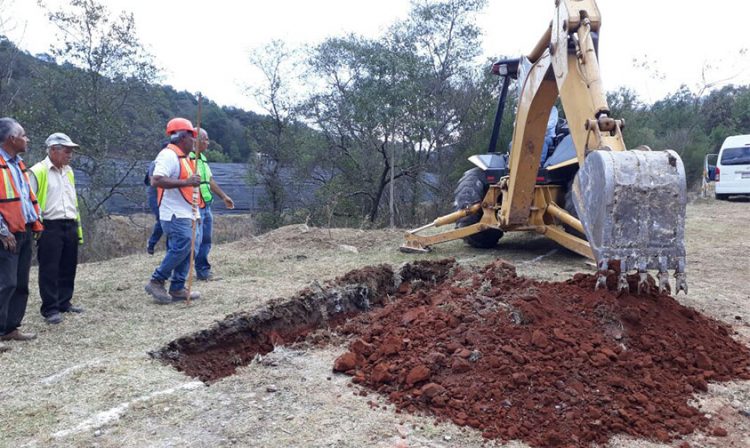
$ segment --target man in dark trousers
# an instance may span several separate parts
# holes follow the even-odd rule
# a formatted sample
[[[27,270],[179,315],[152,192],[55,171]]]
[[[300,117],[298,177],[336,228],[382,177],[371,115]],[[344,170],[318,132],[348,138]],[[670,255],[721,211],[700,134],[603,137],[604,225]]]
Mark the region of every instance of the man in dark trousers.
[[[74,150],[80,146],[75,143],[64,133],[54,133],[47,138],[46,142],[48,157],[33,166],[30,170],[33,175],[30,177],[32,189],[36,195],[42,215],[45,231],[38,240],[37,253],[39,268],[38,284],[42,303],[40,312],[48,324],[57,324],[63,321],[62,313],[83,313],[83,308],[72,304],[78,256],[78,245],[83,243],[83,238],[73,170],[70,166]]]
[[[29,292],[28,288],[32,249],[33,233],[42,231],[39,208],[34,194],[31,190],[25,165],[20,155],[27,151],[28,139],[22,126],[14,118],[0,118],[0,344],[5,341],[27,341],[35,338],[36,334],[20,332],[19,328],[25,314]],[[0,345],[0,353],[8,350],[8,346]]]
[[[147,243],[147,252],[150,256],[154,254],[156,245],[163,235],[163,230],[161,226],[159,215],[159,207],[157,195],[157,189],[151,185],[151,181],[156,162],[152,161],[150,164],[143,182],[147,187],[147,202],[149,209],[155,218],[155,223]]]

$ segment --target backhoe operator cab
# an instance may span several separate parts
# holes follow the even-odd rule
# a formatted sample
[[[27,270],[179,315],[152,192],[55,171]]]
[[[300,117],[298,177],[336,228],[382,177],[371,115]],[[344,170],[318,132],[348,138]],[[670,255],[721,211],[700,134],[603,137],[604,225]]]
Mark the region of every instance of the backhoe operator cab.
[[[515,81],[518,88],[518,97],[521,97],[524,82],[532,66],[528,58],[523,56],[515,59],[504,59],[497,62],[492,66],[492,73],[502,77],[500,98],[498,104],[487,154],[470,156],[468,160],[477,166],[464,173],[455,191],[454,210],[459,211],[466,208],[479,201],[485,196],[492,184],[509,175],[509,153],[497,153],[497,143],[507,100],[507,93],[511,79]],[[536,177],[536,185],[555,185],[560,186],[563,197],[562,203],[566,211],[573,216],[578,217],[572,200],[572,183],[578,168],[576,152],[567,122],[564,118],[559,118],[556,106],[552,106],[547,122],[541,158]],[[490,229],[464,237],[466,243],[477,248],[493,248],[502,236],[504,232],[494,229]],[[461,228],[480,222],[481,214],[473,214],[457,220],[456,227]],[[582,237],[582,232],[577,232],[575,236]]]
[[[578,168],[576,161],[576,152],[567,122],[564,118],[560,118],[557,106],[552,106],[547,124],[537,182],[565,185],[572,179]],[[503,77],[502,82],[502,91],[495,118],[492,135],[487,154],[471,156],[468,160],[484,171],[496,171],[487,173],[487,181],[491,183],[495,182],[508,173],[507,169],[508,153],[503,153],[498,157],[494,155],[497,151],[497,141],[507,98],[507,84],[511,80],[517,80],[519,98],[524,80],[532,65],[526,57],[516,59],[506,59],[496,62],[492,68],[492,73]],[[561,172],[561,168],[569,168]]]
[[[750,135],[727,136],[720,149],[715,170],[715,197],[719,200],[727,200],[730,195],[750,195]]]
[[[599,271],[597,287],[605,286],[610,267],[619,273],[618,290],[629,290],[626,274],[634,269],[639,273],[638,292],[651,288],[646,270],[657,269],[659,291],[670,289],[668,269],[675,270],[676,290],[687,292],[685,267],[684,226],[686,202],[685,171],[678,154],[672,150],[654,151],[644,145],[628,151],[623,138],[624,121],[611,117],[599,72],[597,45],[601,19],[595,0],[554,0],[555,12],[550,25],[529,55],[520,59],[500,61],[492,68],[503,80],[488,153],[469,158],[477,166],[465,173],[455,191],[454,212],[436,219],[431,223],[406,233],[402,252],[425,252],[437,243],[463,238],[475,247],[494,247],[505,231],[534,231],[577,253],[595,260]],[[498,154],[496,149],[509,83],[512,78],[518,79],[519,95],[509,154]],[[553,108],[559,97],[568,127],[555,124]],[[456,223],[454,230],[428,235],[420,234],[424,229]]]

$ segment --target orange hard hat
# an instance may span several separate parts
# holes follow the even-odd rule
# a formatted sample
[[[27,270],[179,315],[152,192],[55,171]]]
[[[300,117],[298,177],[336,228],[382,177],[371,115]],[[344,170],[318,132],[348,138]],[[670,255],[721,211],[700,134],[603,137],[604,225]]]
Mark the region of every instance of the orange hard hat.
[[[166,133],[168,136],[176,132],[181,131],[189,131],[195,139],[197,136],[197,132],[194,128],[190,120],[183,118],[174,118],[169,121],[166,128]]]

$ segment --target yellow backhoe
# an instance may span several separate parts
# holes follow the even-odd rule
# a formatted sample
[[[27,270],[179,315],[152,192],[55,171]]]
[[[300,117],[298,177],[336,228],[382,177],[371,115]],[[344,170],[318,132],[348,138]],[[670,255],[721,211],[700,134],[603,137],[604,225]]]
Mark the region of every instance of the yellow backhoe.
[[[668,269],[675,270],[676,292],[686,291],[684,227],[686,201],[685,170],[679,155],[672,150],[654,151],[644,145],[628,151],[623,138],[624,122],[611,116],[600,78],[598,58],[598,38],[601,20],[595,0],[556,0],[554,16],[550,26],[529,55],[518,59],[498,61],[492,71],[502,77],[502,89],[488,154],[472,156],[469,160],[478,166],[465,173],[456,190],[455,212],[438,218],[430,224],[408,232],[401,250],[408,252],[427,252],[432,245],[461,238],[478,247],[493,247],[506,231],[532,231],[542,234],[568,249],[596,261],[599,274],[597,287],[604,286],[607,272],[612,267],[619,271],[618,290],[629,289],[626,275],[630,270],[639,272],[638,292],[648,289],[647,270],[656,270],[660,291],[670,290]],[[510,79],[518,79],[519,94],[510,155],[497,154],[496,145]],[[558,97],[565,114],[568,126],[549,125]],[[450,231],[429,235],[419,234],[425,229],[454,223],[457,227]]]

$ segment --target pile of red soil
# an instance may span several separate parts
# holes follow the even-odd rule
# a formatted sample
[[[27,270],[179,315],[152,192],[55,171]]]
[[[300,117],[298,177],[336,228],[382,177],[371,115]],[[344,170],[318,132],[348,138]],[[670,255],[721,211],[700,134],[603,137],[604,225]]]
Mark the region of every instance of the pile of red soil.
[[[731,328],[684,306],[667,295],[618,295],[613,291],[594,291],[595,277],[581,274],[564,283],[540,282],[516,276],[514,267],[499,261],[474,272],[457,269],[452,276],[427,289],[422,282],[403,283],[398,290],[405,296],[381,308],[353,318],[341,330],[355,336],[348,352],[337,359],[334,369],[352,375],[354,381],[383,393],[402,411],[425,411],[455,423],[480,429],[486,437],[506,440],[519,439],[533,446],[585,446],[593,442],[604,443],[617,433],[667,441],[709,426],[709,420],[697,409],[688,404],[694,393],[707,390],[707,382],[750,378],[750,349],[731,339]],[[613,275],[609,285],[613,287],[617,282]]]

